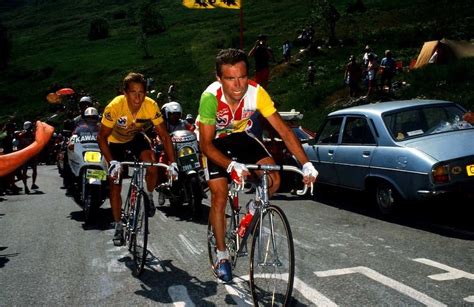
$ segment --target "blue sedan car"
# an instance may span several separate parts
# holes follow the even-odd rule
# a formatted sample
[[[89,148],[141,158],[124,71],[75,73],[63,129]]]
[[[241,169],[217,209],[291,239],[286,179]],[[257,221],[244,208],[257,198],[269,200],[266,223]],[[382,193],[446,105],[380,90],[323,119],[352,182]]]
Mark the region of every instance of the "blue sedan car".
[[[474,191],[474,126],[463,120],[463,115],[466,111],[461,105],[452,102],[431,100],[409,100],[388,102],[356,106],[336,111],[329,114],[319,130],[315,139],[308,144],[304,144],[304,150],[320,174],[318,178],[319,183],[357,190],[372,192],[382,214],[390,214],[401,201],[417,201],[434,197],[447,193],[461,193],[467,195]]]

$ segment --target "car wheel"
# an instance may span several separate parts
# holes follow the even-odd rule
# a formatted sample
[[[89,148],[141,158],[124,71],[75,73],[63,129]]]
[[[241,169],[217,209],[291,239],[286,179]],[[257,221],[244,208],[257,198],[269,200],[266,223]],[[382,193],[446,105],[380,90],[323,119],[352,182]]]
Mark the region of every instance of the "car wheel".
[[[380,182],[376,185],[375,192],[375,197],[376,203],[380,212],[384,215],[389,215],[393,213],[398,205],[400,199],[396,190],[390,183],[384,182]]]

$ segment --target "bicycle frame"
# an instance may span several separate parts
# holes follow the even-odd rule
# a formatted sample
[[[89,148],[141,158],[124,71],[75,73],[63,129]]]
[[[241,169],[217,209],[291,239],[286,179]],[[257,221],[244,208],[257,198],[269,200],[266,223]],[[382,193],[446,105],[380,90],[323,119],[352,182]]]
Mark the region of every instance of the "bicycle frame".
[[[238,248],[237,255],[243,252],[242,250],[246,244],[249,235],[253,232],[258,220],[261,224],[263,214],[265,213],[265,209],[270,205],[269,196],[269,171],[278,171],[283,170],[288,171],[292,171],[303,175],[302,171],[298,168],[294,166],[284,165],[269,165],[247,164],[246,167],[250,170],[261,170],[264,172],[260,177],[258,184],[256,184],[255,195],[254,200],[256,205],[255,212],[251,221],[244,235],[238,244]],[[305,195],[307,192],[308,186],[305,185],[303,190],[298,190],[296,195]],[[239,191],[234,184],[231,184],[231,189],[229,190],[234,190],[234,193],[238,193]],[[261,231],[262,227],[259,227],[260,231]],[[236,227],[240,226],[237,223]]]

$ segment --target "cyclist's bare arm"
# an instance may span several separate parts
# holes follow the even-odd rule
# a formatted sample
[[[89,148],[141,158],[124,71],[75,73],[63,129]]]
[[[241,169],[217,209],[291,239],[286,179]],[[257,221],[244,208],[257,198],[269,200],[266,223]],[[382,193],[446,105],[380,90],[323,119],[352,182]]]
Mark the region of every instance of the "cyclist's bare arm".
[[[174,155],[174,151],[171,139],[164,122],[163,122],[158,125],[155,125],[154,128],[158,135],[164,147],[164,149],[169,161],[169,163],[176,162],[176,159]]]
[[[100,150],[104,156],[108,164],[111,160],[113,160],[108,144],[108,137],[112,132],[113,129],[105,126],[106,125],[101,125],[97,139]]]

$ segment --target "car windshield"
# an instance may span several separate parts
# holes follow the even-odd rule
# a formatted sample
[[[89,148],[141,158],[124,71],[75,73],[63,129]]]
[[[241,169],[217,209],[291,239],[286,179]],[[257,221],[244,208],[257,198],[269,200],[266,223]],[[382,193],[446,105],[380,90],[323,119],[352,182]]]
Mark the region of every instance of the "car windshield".
[[[462,119],[465,112],[463,109],[456,105],[432,105],[424,107],[406,110],[402,110],[398,112],[394,112],[384,115],[383,119],[387,128],[390,132],[393,138],[397,141],[402,141],[406,139],[410,139],[428,135],[441,133],[449,131],[459,130],[472,128],[473,126]]]

